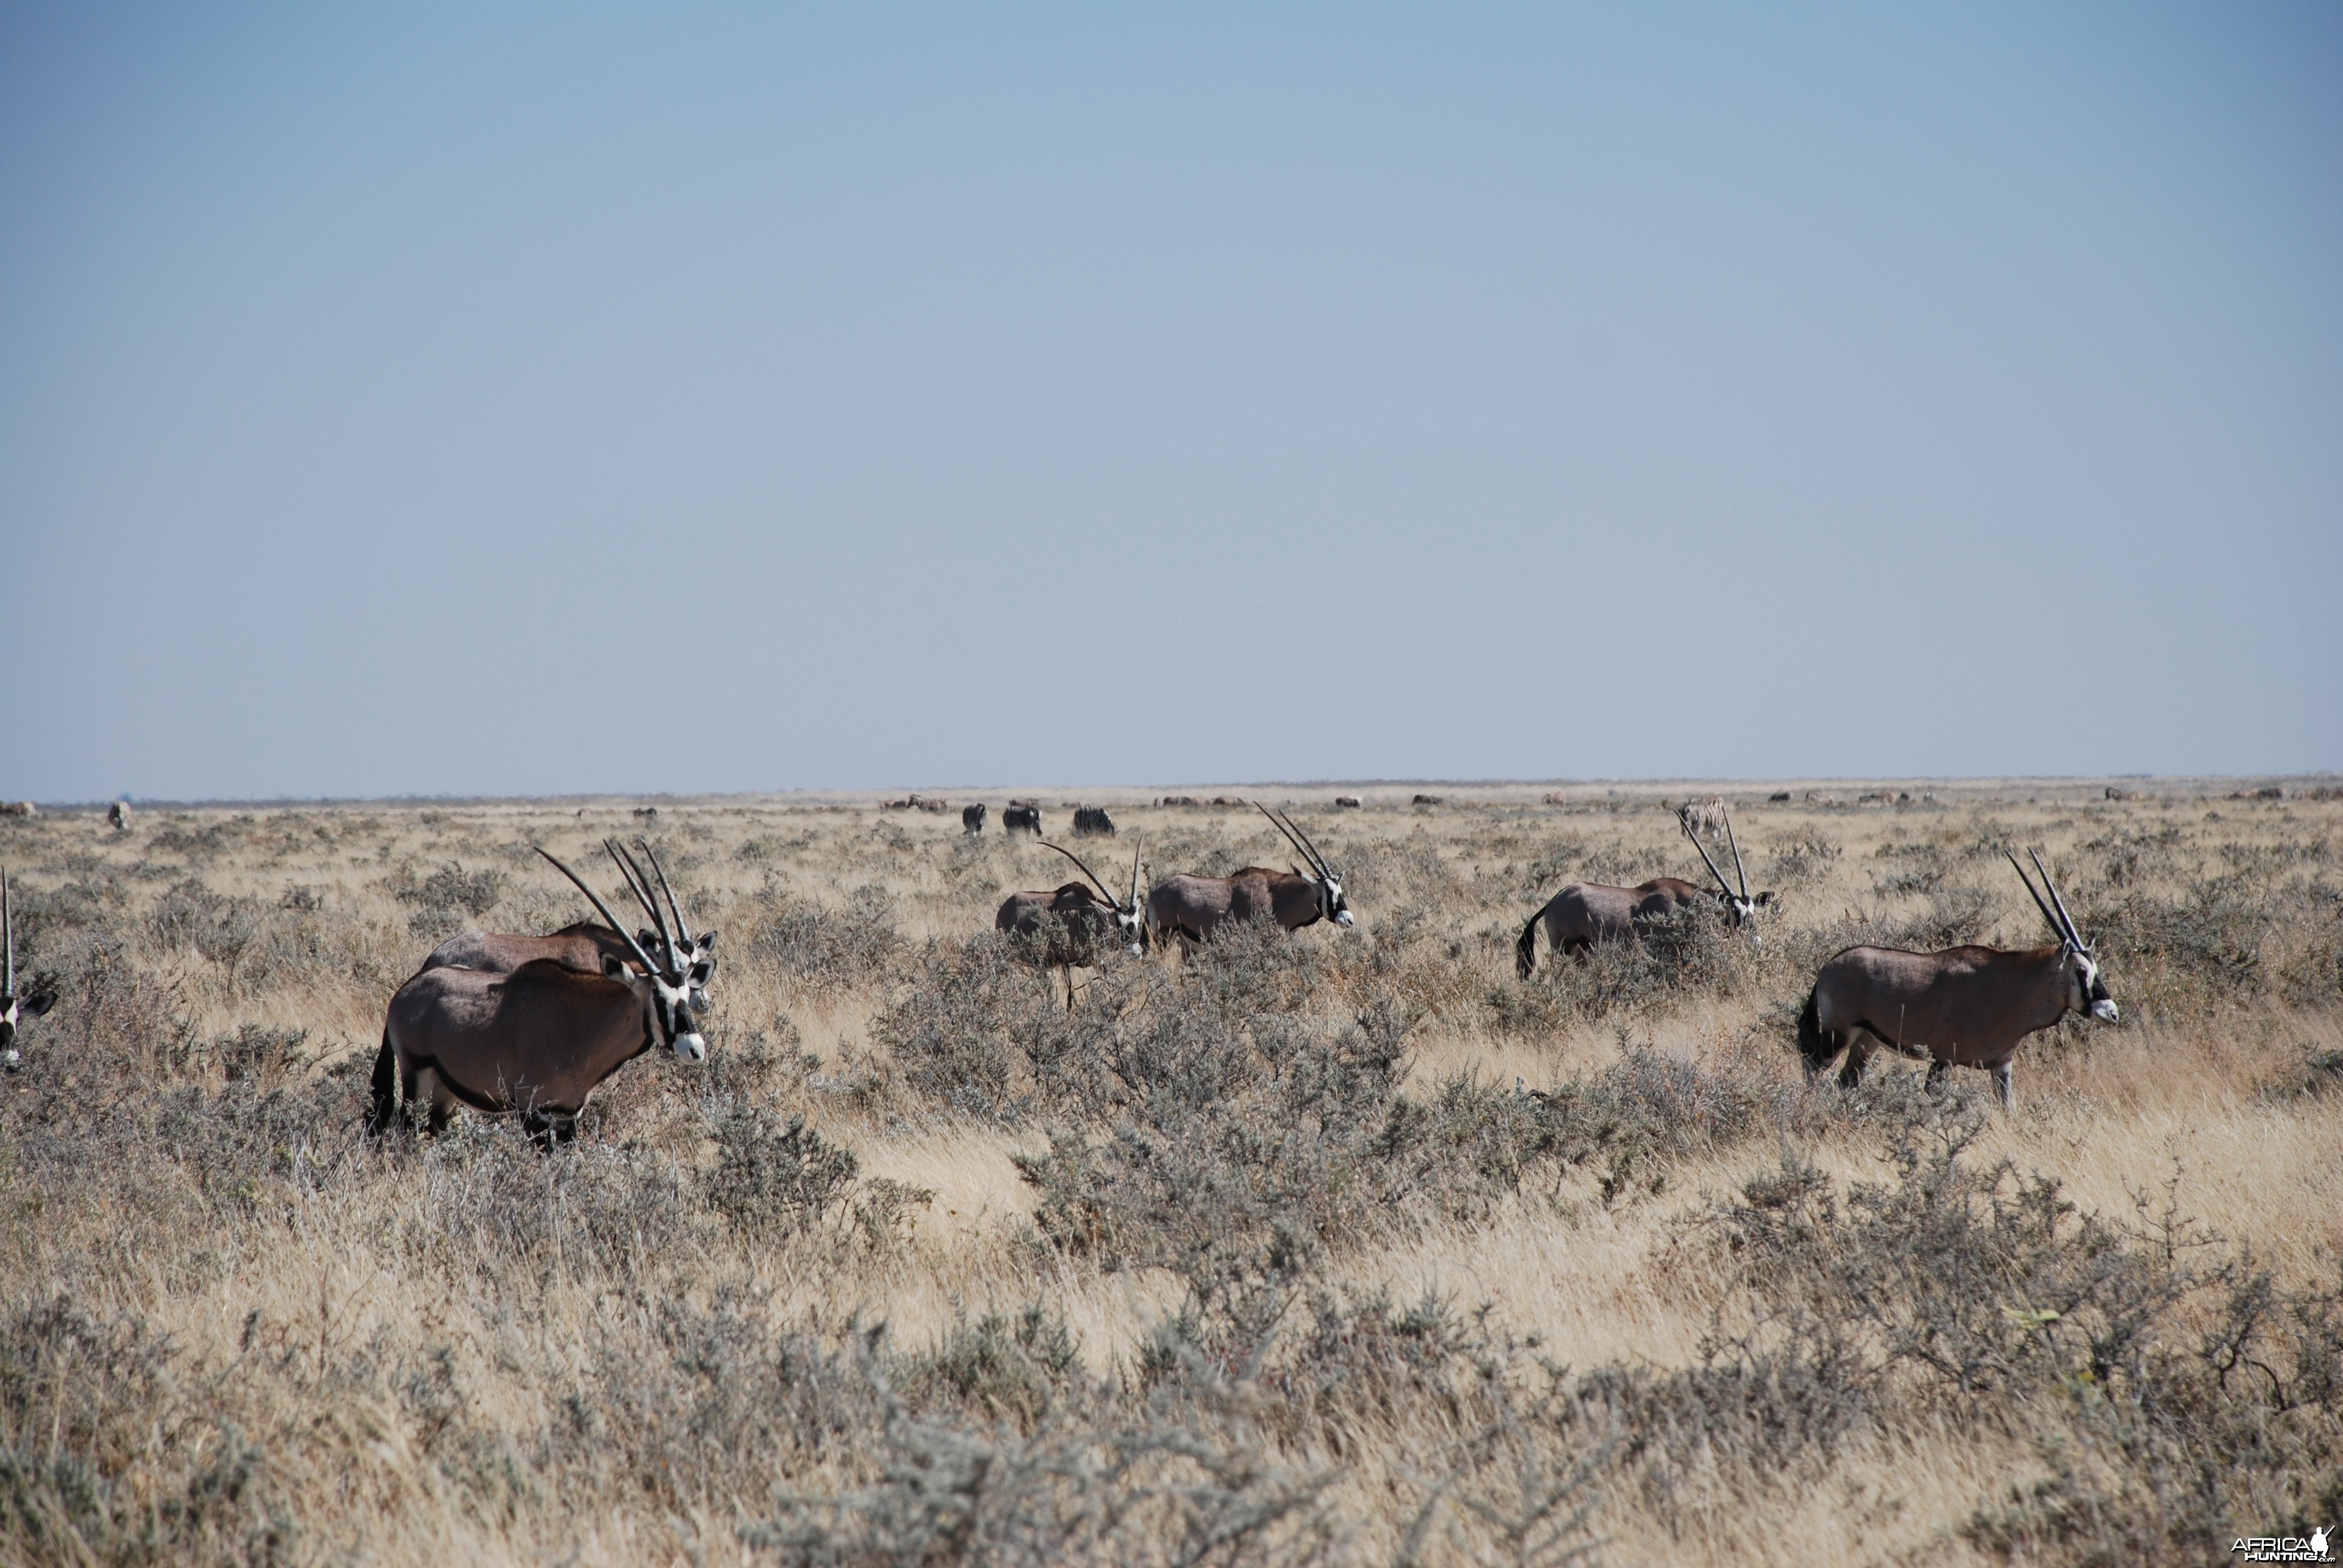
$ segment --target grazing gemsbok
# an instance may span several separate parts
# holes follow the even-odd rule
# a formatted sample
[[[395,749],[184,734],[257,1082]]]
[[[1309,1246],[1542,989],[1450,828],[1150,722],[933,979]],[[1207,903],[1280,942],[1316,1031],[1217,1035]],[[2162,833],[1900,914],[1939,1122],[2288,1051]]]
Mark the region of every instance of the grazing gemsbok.
[[[1021,831],[1028,832],[1038,838],[1042,830],[1041,816],[1039,808],[1031,802],[1011,801],[1003,810],[1001,819],[1004,833],[1012,834]]]
[[[1150,930],[1194,942],[1207,941],[1221,922],[1272,918],[1289,932],[1326,919],[1345,929],[1354,926],[1339,872],[1326,861],[1300,829],[1256,801],[1256,805],[1312,868],[1308,874],[1294,867],[1282,873],[1258,867],[1246,868],[1225,879],[1174,875],[1154,889],[1148,899],[1147,918]]]
[[[649,880],[622,846],[607,839],[604,845],[633,895],[661,930],[640,929],[631,941],[614,929],[582,920],[544,937],[468,931],[451,937],[434,949],[420,969],[457,967],[508,974],[530,960],[549,960],[587,973],[601,973],[606,957],[628,961],[639,950],[662,950],[665,926],[650,896]],[[681,913],[657,855],[646,839],[636,840],[650,861],[674,919],[675,951],[662,954],[674,970],[687,976],[695,1012],[706,1011],[716,962],[712,953],[717,933],[711,930],[694,935]]]
[[[1550,949],[1584,959],[1597,944],[1638,942],[1646,930],[1689,909],[1713,903],[1735,930],[1753,919],[1758,910],[1770,908],[1775,895],[1770,890],[1751,895],[1728,815],[1725,821],[1741,885],[1738,892],[1728,883],[1689,822],[1679,823],[1719,885],[1714,892],[1673,877],[1657,878],[1633,888],[1599,884],[1570,884],[1560,890],[1528,920],[1516,942],[1517,973],[1525,980],[1534,972],[1536,933],[1543,923]]]
[[[427,1092],[431,1131],[442,1130],[456,1102],[492,1114],[518,1113],[539,1143],[574,1139],[577,1118],[593,1090],[626,1062],[661,1043],[689,1062],[705,1060],[706,1045],[694,1013],[687,974],[672,966],[678,947],[660,920],[665,965],[641,944],[628,942],[640,972],[620,959],[605,955],[599,973],[587,973],[542,958],[501,974],[455,967],[425,970],[413,977],[392,997],[372,1080],[368,1132],[379,1134]],[[598,895],[568,868],[540,847],[539,852],[585,894],[611,930],[624,930]]]
[[[1073,829],[1075,836],[1115,836],[1116,829],[1108,812],[1102,808],[1079,807],[1074,812]]]
[[[978,836],[983,832],[987,816],[987,806],[980,802],[964,807],[961,813],[964,835]]]
[[[2120,1017],[2088,944],[2081,938],[2040,856],[2028,852],[2050,896],[2046,904],[2012,853],[2008,858],[2058,940],[2052,946],[2013,951],[1970,945],[1925,954],[1864,945],[1845,950],[1823,965],[1798,1021],[1797,1039],[1810,1078],[1818,1076],[1843,1049],[1849,1053],[1838,1083],[1855,1088],[1878,1045],[1930,1063],[1928,1082],[1937,1084],[1950,1064],[1988,1070],[2003,1109],[2012,1107],[2011,1060],[2023,1039],[2058,1021],[2070,1010],[2109,1023]]]
[[[19,1070],[22,1059],[15,1041],[21,1020],[46,1014],[57,1000],[54,990],[45,990],[20,997],[17,991],[13,940],[13,917],[5,869],[0,869],[0,942],[5,945],[5,983],[0,983],[0,1069],[12,1073]]]
[[[1139,906],[1141,845],[1135,848],[1129,900],[1119,899],[1080,859],[1068,850],[1042,839],[1042,844],[1072,860],[1091,883],[1069,882],[1051,891],[1013,892],[996,913],[996,930],[1017,937],[1035,940],[1029,950],[1037,965],[1061,970],[1066,980],[1070,1011],[1074,1004],[1073,969],[1100,967],[1106,950],[1119,944],[1133,957],[1146,953],[1150,937]]]

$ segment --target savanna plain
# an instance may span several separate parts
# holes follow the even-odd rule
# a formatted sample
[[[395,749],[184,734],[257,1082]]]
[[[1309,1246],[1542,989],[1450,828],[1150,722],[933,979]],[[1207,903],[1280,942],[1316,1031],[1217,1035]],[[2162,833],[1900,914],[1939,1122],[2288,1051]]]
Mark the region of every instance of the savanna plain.
[[[0,1559],[10,1563],[2202,1563],[2231,1561],[2230,1542],[2343,1522],[2342,801],[2228,799],[2217,789],[1969,785],[1885,805],[1727,790],[1752,884],[1778,897],[1752,933],[1690,920],[1640,947],[1514,970],[1520,927],[1564,882],[1708,878],[1658,789],[1453,790],[1435,807],[1389,790],[1337,811],[1330,789],[1271,790],[1344,874],[1357,928],[1247,929],[1084,975],[1075,1004],[991,930],[1003,895],[1070,879],[1051,850],[938,816],[862,799],[533,803],[143,811],[120,833],[92,813],[0,820],[22,985],[59,993],[0,1087]],[[640,832],[658,850],[693,924],[719,932],[705,1062],[647,1053],[608,1081],[566,1146],[465,1111],[439,1136],[361,1131],[386,1001],[437,940],[464,928],[547,932],[590,912],[532,846],[556,852],[625,910],[600,839]],[[1930,1091],[1920,1065],[1886,1057],[1858,1090],[1805,1081],[1793,1031],[1816,966],[1846,944],[2037,946],[2047,933],[2002,853],[2034,846],[2054,869],[2124,1013],[2114,1026],[2069,1019],[2019,1050],[2013,1113],[1968,1070]],[[1293,858],[1259,813],[1105,795],[1121,836],[1069,842],[1118,889],[1142,839],[1150,880]],[[1075,801],[1043,798],[1053,839]]]

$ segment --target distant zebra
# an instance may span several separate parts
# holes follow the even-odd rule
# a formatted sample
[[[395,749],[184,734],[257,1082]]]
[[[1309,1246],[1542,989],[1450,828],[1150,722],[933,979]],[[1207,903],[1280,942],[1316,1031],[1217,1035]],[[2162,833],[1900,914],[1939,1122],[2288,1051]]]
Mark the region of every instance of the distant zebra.
[[[1712,840],[1723,839],[1726,816],[1725,803],[1721,796],[1712,796],[1704,799],[1686,801],[1677,810],[1676,815],[1686,832],[1704,835]]]
[[[1021,831],[1039,837],[1042,830],[1042,820],[1040,809],[1032,801],[1012,801],[1004,809],[1001,815],[1002,827],[1005,833],[1013,834]]]
[[[126,830],[130,826],[132,812],[126,801],[118,800],[110,806],[106,815],[106,819],[111,828],[118,831]]]
[[[0,802],[0,816],[32,818],[38,816],[37,809],[34,803],[28,800],[20,801]]]
[[[1080,807],[1074,812],[1073,831],[1077,837],[1096,836],[1115,836],[1116,829],[1107,811],[1100,808]]]
[[[1334,804],[1338,809],[1360,809],[1363,805],[1360,797],[1347,795],[1342,795],[1335,798]]]
[[[964,833],[969,836],[978,836],[983,832],[987,815],[987,806],[980,802],[965,807],[961,813]]]

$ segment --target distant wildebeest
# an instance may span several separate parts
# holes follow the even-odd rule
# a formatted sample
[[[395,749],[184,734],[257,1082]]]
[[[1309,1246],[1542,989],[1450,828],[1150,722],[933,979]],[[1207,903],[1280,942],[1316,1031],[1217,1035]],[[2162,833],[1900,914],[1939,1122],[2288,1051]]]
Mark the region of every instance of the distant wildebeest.
[[[1561,806],[1568,803],[1566,796],[1559,791],[1549,791],[1543,796],[1542,803],[1550,806]]]
[[[1247,803],[1242,798],[1226,795],[1213,797],[1210,803],[1212,807],[1226,808],[1241,808]]]
[[[1791,792],[1785,790],[1770,793],[1767,798],[1770,803],[1785,803],[1791,801],[1792,798]]]
[[[1723,797],[1714,795],[1701,799],[1688,800],[1677,809],[1676,816],[1687,833],[1704,834],[1713,840],[1723,838],[1726,809]]]
[[[377,1135],[426,1098],[431,1131],[441,1130],[458,1102],[489,1114],[518,1114],[539,1143],[574,1139],[577,1118],[593,1090],[620,1067],[658,1044],[695,1063],[705,1059],[706,1048],[690,1000],[689,977],[673,966],[680,948],[669,939],[660,958],[628,941],[638,970],[618,957],[604,957],[599,973],[586,973],[548,959],[534,960],[505,974],[458,967],[427,969],[408,980],[392,998],[372,1076],[367,1131]],[[610,930],[624,930],[601,900],[570,869],[540,848],[540,853],[586,895]]]
[[[0,802],[0,816],[9,816],[25,818],[33,818],[38,815],[36,805],[28,800]]]
[[[647,823],[655,822],[659,814],[658,807],[639,807],[633,809],[631,814],[638,819]]]
[[[1038,838],[1042,831],[1042,818],[1039,807],[1032,802],[1011,800],[1001,815],[1004,833],[1027,832]]]
[[[1159,807],[1170,808],[1173,807],[1192,808],[1202,804],[1196,797],[1185,795],[1164,796],[1158,800]]]
[[[1880,1046],[1930,1063],[1928,1082],[1937,1084],[1949,1065],[1975,1066],[1990,1071],[2000,1105],[2012,1108],[2011,1060],[2023,1039],[2057,1022],[2070,1010],[2111,1024],[2120,1018],[2089,944],[2081,938],[2045,865],[2028,850],[2050,898],[2046,904],[2012,853],[2010,861],[2058,940],[2054,945],[2016,951],[1966,945],[1926,954],[1863,945],[1843,950],[1823,965],[1799,1019],[1796,1036],[1810,1078],[1818,1076],[1844,1049],[1848,1058],[1837,1081],[1849,1090],[1859,1084],[1868,1061]]]
[[[1444,803],[1444,797],[1438,794],[1425,793],[1418,793],[1413,796],[1412,803],[1418,806],[1438,806]]]
[[[14,1072],[21,1068],[21,1056],[15,1039],[22,1020],[45,1015],[57,1000],[54,989],[18,995],[13,938],[13,914],[5,870],[0,869],[0,945],[5,945],[5,983],[0,983],[0,1070]]]
[[[1717,881],[1717,890],[1710,891],[1679,879],[1664,876],[1634,887],[1574,883],[1562,889],[1529,920],[1516,941],[1517,974],[1526,980],[1534,971],[1537,932],[1543,924],[1550,949],[1582,959],[1597,944],[1638,942],[1648,929],[1687,910],[1715,906],[1732,928],[1738,929],[1774,901],[1771,890],[1751,895],[1727,813],[1726,827],[1740,884],[1738,892],[1728,883],[1689,824],[1679,824]]]
[[[1322,857],[1307,836],[1288,819],[1256,805],[1312,868],[1308,874],[1292,867],[1286,874],[1257,867],[1247,868],[1226,879],[1174,875],[1154,889],[1148,899],[1147,918],[1151,930],[1196,942],[1207,940],[1222,921],[1274,918],[1287,931],[1300,929],[1323,919],[1347,929],[1354,925],[1339,873]]]
[[[1129,900],[1119,899],[1077,856],[1044,839],[1042,844],[1071,859],[1090,881],[1065,883],[1053,890],[1013,892],[996,912],[996,930],[1028,940],[1030,956],[1041,967],[1059,969],[1065,976],[1069,1010],[1074,1005],[1073,969],[1100,967],[1106,953],[1117,945],[1134,957],[1146,953],[1150,940],[1139,904],[1141,844],[1135,847]]]
[[[1363,801],[1361,798],[1350,795],[1340,795],[1335,798],[1334,804],[1338,809],[1363,809]]]
[[[544,937],[469,930],[449,937],[431,951],[420,970],[453,967],[507,974],[531,961],[549,960],[587,974],[600,973],[609,957],[627,962],[642,950],[659,954],[673,970],[685,976],[695,1012],[707,1011],[716,961],[712,953],[717,935],[713,930],[691,932],[655,852],[645,839],[636,841],[650,861],[675,921],[671,941],[649,890],[649,880],[622,847],[606,839],[604,846],[628,888],[659,930],[642,929],[631,940],[614,929],[582,920]]]
[[[126,801],[118,800],[110,805],[106,816],[109,826],[116,831],[125,831],[129,829],[132,819],[132,811]]]
[[[970,836],[980,836],[984,830],[987,815],[987,807],[982,801],[964,807],[961,815],[964,834]]]
[[[1078,807],[1074,812],[1073,831],[1076,837],[1103,836],[1114,836],[1116,829],[1108,812],[1103,808]]]

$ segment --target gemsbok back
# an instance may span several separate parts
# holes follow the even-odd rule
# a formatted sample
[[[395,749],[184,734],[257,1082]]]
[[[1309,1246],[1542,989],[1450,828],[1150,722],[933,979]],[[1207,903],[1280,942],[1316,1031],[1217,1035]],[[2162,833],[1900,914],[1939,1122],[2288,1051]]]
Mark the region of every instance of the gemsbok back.
[[[1823,965],[1798,1021],[1797,1039],[1810,1078],[1818,1076],[1844,1049],[1848,1057],[1837,1081],[1845,1088],[1855,1088],[1879,1046],[1929,1063],[1928,1082],[1937,1084],[1950,1064],[1988,1070],[2002,1108],[2012,1108],[2011,1060],[2024,1039],[2059,1021],[2069,1010],[2108,1023],[2120,1017],[2089,944],[2081,938],[2040,856],[2028,850],[2050,899],[2046,902],[2012,853],[2008,859],[2057,939],[2056,944],[2020,951],[1966,945],[1926,954],[1863,945],[1843,950]]]
[[[0,869],[0,942],[5,949],[5,983],[0,983],[0,1070],[14,1073],[21,1068],[21,1055],[15,1040],[22,1020],[45,1015],[54,1005],[57,997],[53,990],[42,990],[22,996],[18,994],[13,940],[13,914],[5,871]]]
[[[586,973],[545,958],[526,962],[506,974],[448,966],[417,972],[393,995],[372,1077],[368,1132],[378,1135],[427,1095],[430,1130],[440,1131],[458,1102],[488,1114],[518,1114],[539,1144],[575,1138],[576,1120],[594,1089],[620,1067],[659,1043],[689,1062],[705,1060],[706,1047],[691,1002],[688,974],[672,966],[679,949],[671,938],[664,941],[666,965],[629,938],[628,945],[640,972],[618,957],[605,955],[599,973]],[[539,852],[583,892],[613,931],[624,929],[595,893],[565,865],[540,848]]]
[[[1289,932],[1324,920],[1349,930],[1355,924],[1339,873],[1318,851],[1304,831],[1259,802],[1254,803],[1312,868],[1309,873],[1293,867],[1285,873],[1252,866],[1223,879],[1173,875],[1153,890],[1147,902],[1147,922],[1151,930],[1193,942],[1206,941],[1222,921],[1272,918]]]
[[[1076,855],[1043,839],[1041,843],[1074,862],[1090,882],[1069,882],[1051,891],[1013,892],[996,912],[996,930],[1029,940],[1031,956],[1041,967],[1060,969],[1066,980],[1068,1010],[1074,1005],[1074,968],[1099,968],[1107,950],[1119,945],[1133,957],[1146,954],[1150,939],[1139,904],[1141,845],[1135,848],[1129,900],[1118,898]]]
[[[1739,891],[1727,882],[1691,823],[1680,816],[1679,824],[1719,884],[1713,893],[1681,879],[1663,876],[1632,888],[1575,882],[1562,889],[1527,921],[1516,943],[1516,973],[1525,980],[1534,972],[1537,930],[1545,928],[1549,948],[1582,959],[1599,944],[1639,942],[1649,927],[1705,904],[1717,906],[1730,926],[1737,930],[1772,904],[1775,895],[1769,890],[1753,895],[1747,890],[1745,870],[1727,814],[1723,818],[1735,864]]]
[[[586,973],[601,973],[606,957],[629,961],[639,950],[659,951],[668,966],[687,977],[695,1012],[706,1011],[716,963],[713,953],[717,933],[711,930],[694,935],[685,920],[656,854],[646,839],[636,841],[651,863],[674,920],[675,950],[665,952],[667,927],[650,896],[649,880],[623,846],[606,839],[604,845],[629,889],[659,930],[639,929],[632,941],[614,929],[582,920],[543,937],[468,930],[445,940],[427,957],[421,970],[457,967],[507,974],[531,961],[548,960]]]

